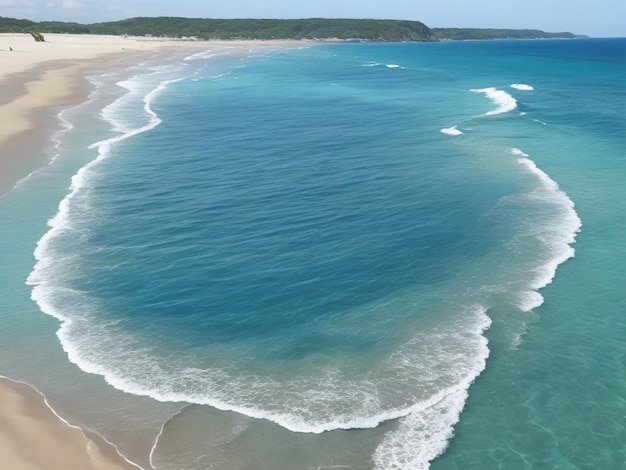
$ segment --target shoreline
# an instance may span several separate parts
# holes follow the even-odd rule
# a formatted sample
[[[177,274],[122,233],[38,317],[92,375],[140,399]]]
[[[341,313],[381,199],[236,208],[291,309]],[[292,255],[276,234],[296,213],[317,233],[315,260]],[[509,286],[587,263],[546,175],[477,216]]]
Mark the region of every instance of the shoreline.
[[[0,117],[4,125],[0,128],[0,196],[9,191],[21,180],[49,163],[49,151],[53,134],[62,128],[57,116],[60,110],[84,102],[89,96],[89,83],[85,78],[89,74],[124,64],[133,65],[148,57],[160,47],[120,46],[121,39],[92,37],[83,38],[87,44],[74,44],[72,35],[46,35],[47,43],[35,43],[30,36],[15,34],[0,34],[0,85],[3,89],[0,105]],[[80,470],[98,469],[107,470],[137,470],[142,468],[126,459],[115,446],[99,435],[69,423],[54,410],[43,393],[31,385],[0,375],[0,412],[3,418],[0,422],[0,467],[37,469],[60,468]],[[3,43],[8,44],[12,50],[3,49]]]
[[[90,63],[75,65],[66,65],[59,63],[38,66],[28,71],[15,73],[9,79],[0,79],[0,83],[8,93],[10,102],[0,105],[0,115],[6,123],[0,131],[0,148],[2,152],[0,159],[0,194],[10,190],[15,183],[47,163],[46,147],[55,128],[59,127],[57,116],[60,108],[78,104],[86,99],[88,92],[88,84],[84,79],[84,71],[93,70]]]
[[[218,47],[229,48],[252,46],[277,46],[303,44],[301,41],[186,41],[163,39],[107,36],[61,34],[46,34],[46,42],[36,43],[29,34],[0,33],[0,82],[3,92],[0,102],[0,118],[4,124],[0,128],[0,195],[8,191],[20,180],[48,163],[43,149],[49,141],[52,127],[59,124],[55,120],[59,110],[85,101],[89,94],[89,84],[85,78],[88,74],[114,67],[131,66],[165,52],[167,57]]]
[[[0,85],[3,89],[3,96],[0,105],[0,118],[4,124],[0,130],[0,195],[10,190],[13,185],[47,163],[45,148],[58,122],[56,118],[60,109],[83,102],[89,94],[89,85],[85,78],[88,73],[128,62],[135,63],[148,55],[149,51],[158,50],[155,46],[148,48],[131,42],[127,45],[123,38],[105,37],[87,37],[79,39],[72,35],[56,34],[46,35],[46,43],[36,43],[29,35],[2,33],[0,37],[0,44],[7,45],[0,48]]]

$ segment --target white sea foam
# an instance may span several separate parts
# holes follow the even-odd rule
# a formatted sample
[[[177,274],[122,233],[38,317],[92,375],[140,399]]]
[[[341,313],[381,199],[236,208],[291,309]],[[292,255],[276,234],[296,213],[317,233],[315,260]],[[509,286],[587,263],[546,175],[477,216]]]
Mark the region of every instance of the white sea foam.
[[[410,470],[427,470],[432,460],[444,453],[449,441],[453,437],[454,431],[453,427],[458,421],[468,396],[468,389],[479,374],[484,370],[489,353],[487,339],[481,334],[492,324],[484,308],[475,307],[472,313],[477,316],[475,326],[479,326],[480,334],[477,330],[469,333],[473,334],[480,353],[475,355],[474,367],[468,370],[466,376],[459,381],[456,387],[441,392],[439,396],[440,400],[427,407],[413,410],[406,417],[401,419],[398,428],[388,433],[376,450],[373,459],[376,469],[383,470],[387,469]]]
[[[529,172],[536,176],[540,182],[540,186],[527,196],[543,203],[552,205],[558,212],[558,219],[553,223],[545,225],[535,230],[533,235],[549,253],[549,258],[534,269],[534,277],[529,286],[530,290],[522,294],[518,306],[524,311],[529,311],[542,305],[544,299],[538,291],[552,282],[556,274],[558,266],[570,258],[574,257],[575,252],[572,246],[581,227],[582,223],[577,213],[573,202],[565,192],[560,189],[558,184],[544,172],[531,160],[529,155],[517,148],[513,148],[510,153],[519,157],[518,162]]]
[[[502,90],[497,89],[493,86],[488,88],[478,89],[471,89],[472,92],[483,93],[498,106],[495,110],[487,112],[486,115],[495,115],[509,112],[517,108],[517,101],[508,93]]]
[[[364,67],[383,67],[391,69],[404,69],[406,68],[398,64],[386,64],[375,62],[367,62],[361,65]]]
[[[451,127],[442,129],[439,131],[445,134],[455,136],[461,135],[464,133],[458,129],[456,125]]]
[[[523,152],[521,149],[517,148],[512,148],[510,152],[514,155],[526,157],[529,157],[529,155]]]
[[[427,470],[432,460],[444,453],[450,439],[454,433],[453,427],[458,421],[468,395],[467,391],[463,389],[454,392],[446,396],[439,402],[424,411],[411,413],[406,417],[401,419],[398,429],[387,434],[384,440],[377,449],[373,457],[375,469],[382,470],[392,469],[413,470]]]
[[[534,90],[534,87],[531,86],[526,84],[510,84],[511,88],[523,91],[530,91]]]
[[[215,53],[212,49],[209,49],[204,51],[192,54],[188,56],[183,59],[185,61],[189,61],[209,59],[218,55],[222,55],[226,53],[224,52]]]
[[[442,401],[456,404],[450,414],[455,418],[441,429],[446,433],[432,437],[439,442],[436,447],[443,450],[441,442],[449,437],[449,428],[455,423],[462,408],[457,399],[450,401],[448,397],[466,389],[484,368],[488,354],[487,339],[481,334],[491,323],[483,308],[473,308],[466,314],[470,318],[465,326],[453,325],[454,331],[442,333],[437,345],[428,343],[433,362],[415,352],[414,347],[420,347],[424,342],[423,338],[418,338],[390,358],[386,369],[397,380],[400,375],[415,381],[414,389],[422,387],[433,392],[418,398],[402,399],[403,405],[389,407],[389,397],[385,397],[386,380],[365,379],[361,381],[347,380],[338,371],[328,370],[326,376],[297,378],[287,382],[277,382],[270,378],[229,376],[225,371],[180,367],[173,371],[167,366],[153,361],[146,352],[134,351],[123,352],[119,365],[125,370],[99,365],[100,361],[86,362],[80,356],[82,347],[68,352],[91,372],[103,375],[109,384],[128,393],[150,396],[159,401],[180,401],[208,405],[224,411],[234,411],[250,417],[272,421],[293,432],[318,433],[339,429],[364,429],[377,427],[382,422],[415,414],[414,420],[426,419],[433,407],[441,407]],[[407,384],[396,391],[390,386],[392,394],[397,398],[415,391]],[[100,331],[95,334],[100,345],[108,342],[106,331]],[[447,352],[443,344],[456,339],[457,350]],[[444,364],[451,367],[443,373],[441,369]],[[85,344],[93,345],[89,338],[84,338]]]

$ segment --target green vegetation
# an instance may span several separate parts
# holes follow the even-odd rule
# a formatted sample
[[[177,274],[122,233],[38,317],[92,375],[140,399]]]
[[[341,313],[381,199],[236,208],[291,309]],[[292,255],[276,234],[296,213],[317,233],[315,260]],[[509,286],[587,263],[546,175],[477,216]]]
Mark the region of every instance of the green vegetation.
[[[380,41],[430,41],[437,40],[434,34],[422,23],[414,21],[327,19],[276,20],[272,19],[195,19],[163,17],[159,18],[134,18],[117,22],[93,25],[99,32],[109,34],[150,34],[156,36],[180,37],[184,36],[208,39],[329,39]]]
[[[354,19],[324,19],[320,18],[287,20],[267,19],[200,19],[175,17],[133,18],[120,21],[83,25],[76,23],[52,22],[38,22],[0,17],[0,32],[22,32],[39,31],[47,33],[98,34],[143,36],[148,35],[157,37],[211,39],[305,39],[371,41],[415,41],[511,39],[566,38],[578,37],[571,33],[548,33],[537,30],[439,28],[432,29],[417,21]]]
[[[69,33],[88,33],[88,27],[75,23],[51,22],[41,22],[39,23],[28,20],[23,20],[10,18],[0,17],[0,32],[22,32],[29,33],[34,30],[47,33],[58,33],[62,32]]]
[[[486,29],[464,28],[433,28],[432,30],[440,40],[480,40],[503,39],[552,39],[559,38],[570,39],[580,37],[568,32],[555,33],[551,33],[538,30],[524,29],[519,30],[513,29]]]
[[[166,17],[148,18],[142,17],[113,22],[84,25],[73,23],[49,22],[35,22],[0,17],[0,32],[21,32],[35,29],[49,33],[58,33],[128,35],[181,38],[190,37],[201,39],[331,39],[365,41],[437,41],[438,39],[426,25],[416,21],[378,20],[333,19],[309,19],[287,20],[259,19],[201,19]]]

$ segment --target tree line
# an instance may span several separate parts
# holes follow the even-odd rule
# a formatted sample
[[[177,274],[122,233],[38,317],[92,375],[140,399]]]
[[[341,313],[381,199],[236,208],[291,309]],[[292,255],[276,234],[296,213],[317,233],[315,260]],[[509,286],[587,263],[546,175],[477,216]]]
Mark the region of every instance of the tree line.
[[[537,30],[450,28],[431,28],[417,21],[358,19],[325,19],[321,18],[301,19],[211,19],[168,17],[141,17],[112,22],[85,24],[51,21],[34,22],[26,20],[0,17],[0,32],[24,32],[119,35],[167,37],[172,38],[223,39],[301,39],[375,41],[437,41],[442,40],[570,38],[578,37],[571,33],[548,33]]]
[[[329,19],[276,20],[272,19],[203,19],[168,17],[145,18],[141,17],[112,22],[99,23],[84,25],[76,23],[50,22],[37,22],[0,17],[0,32],[28,32],[34,30],[45,33],[97,34],[168,37],[173,38],[192,37],[200,39],[329,39],[375,41],[437,41],[435,34],[423,23],[416,21],[385,20]]]

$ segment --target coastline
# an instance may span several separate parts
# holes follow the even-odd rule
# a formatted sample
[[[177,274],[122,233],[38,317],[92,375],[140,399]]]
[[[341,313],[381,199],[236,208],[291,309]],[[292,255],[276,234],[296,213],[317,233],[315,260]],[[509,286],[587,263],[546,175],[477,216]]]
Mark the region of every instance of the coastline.
[[[0,101],[0,115],[3,125],[0,129],[0,194],[6,192],[18,181],[46,163],[46,157],[41,150],[51,136],[50,128],[54,125],[58,109],[83,102],[89,96],[88,84],[84,77],[89,73],[109,68],[136,64],[157,54],[187,53],[192,50],[199,51],[214,47],[233,47],[287,45],[301,44],[301,41],[183,41],[170,39],[62,34],[45,34],[46,42],[35,42],[29,34],[0,33],[0,85],[3,91]]]
[[[28,34],[14,34],[2,33],[0,37],[0,85],[4,91],[0,103],[0,117],[4,125],[0,129],[0,194],[10,189],[14,183],[45,164],[46,157],[42,149],[51,134],[50,130],[56,123],[57,108],[79,103],[85,100],[88,94],[88,85],[84,78],[87,73],[127,62],[135,63],[150,52],[171,44],[163,42],[140,42],[122,38],[55,34],[46,35],[46,42],[37,43]]]
[[[35,43],[30,36],[17,34],[0,34],[0,85],[4,89],[0,102],[0,117],[4,125],[0,128],[0,195],[9,190],[20,180],[47,163],[46,147],[59,124],[57,118],[59,109],[81,103],[88,97],[89,85],[85,78],[87,74],[125,63],[134,64],[158,49],[172,44],[162,42],[146,43],[111,37],[78,37],[71,35],[46,35],[46,43]],[[0,467],[37,469],[58,468],[82,470],[94,469],[125,470],[141,468],[125,459],[114,446],[99,436],[68,423],[53,410],[42,393],[29,385],[0,376],[0,412],[3,418],[0,422]]]
[[[296,45],[296,41],[232,41],[196,42],[99,36],[52,34],[46,35],[46,43],[37,43],[27,34],[0,34],[0,85],[3,91],[0,101],[0,115],[3,125],[0,129],[0,196],[7,193],[21,180],[50,162],[46,151],[51,144],[51,138],[60,127],[58,116],[60,110],[84,102],[89,96],[88,75],[116,67],[133,66],[158,54],[159,59],[178,58],[215,47],[226,48],[240,48],[247,53],[247,47]],[[45,393],[23,382],[14,382],[5,371],[0,371],[0,393],[0,467],[34,469],[60,468],[82,470],[96,469],[121,470],[142,468],[125,459],[115,447],[102,438],[65,420],[48,402]],[[23,285],[23,279],[17,274],[16,284]]]

